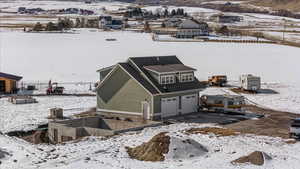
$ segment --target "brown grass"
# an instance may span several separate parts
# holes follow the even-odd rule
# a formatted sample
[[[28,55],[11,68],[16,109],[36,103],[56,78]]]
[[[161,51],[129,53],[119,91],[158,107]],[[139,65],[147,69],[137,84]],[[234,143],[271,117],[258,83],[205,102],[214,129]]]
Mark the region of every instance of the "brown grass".
[[[207,134],[212,133],[219,137],[220,136],[234,136],[238,134],[234,131],[235,130],[230,129],[214,127],[206,127],[204,128],[192,128],[186,131],[185,132],[189,134]]]
[[[149,141],[141,145],[134,148],[126,147],[128,153],[130,157],[138,160],[145,161],[154,161],[152,162],[159,161],[163,161],[164,159],[164,154],[168,153],[169,149],[170,139],[170,137],[166,135],[166,132],[162,132],[155,136]]]
[[[266,116],[265,117],[257,119],[258,120],[249,120],[241,121],[237,123],[228,124],[223,126],[225,127],[244,134],[251,134],[268,136],[273,137],[280,137],[286,139],[290,138],[289,137],[289,127],[292,119],[293,119],[300,116],[299,115],[288,112],[278,111],[270,109],[263,108],[256,106],[251,105],[247,105],[243,109],[259,114],[263,114]]]
[[[258,6],[270,7],[274,9],[283,9],[290,10],[295,12],[299,12],[300,10],[300,0],[262,0],[256,0],[251,3]]]

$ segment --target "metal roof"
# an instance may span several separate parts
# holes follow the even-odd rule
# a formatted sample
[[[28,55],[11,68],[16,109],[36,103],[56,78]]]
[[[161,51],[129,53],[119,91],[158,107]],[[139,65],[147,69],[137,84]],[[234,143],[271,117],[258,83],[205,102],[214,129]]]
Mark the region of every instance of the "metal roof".
[[[14,75],[1,72],[0,73],[0,77],[9,79],[17,81],[21,80],[23,78],[20,76]]]

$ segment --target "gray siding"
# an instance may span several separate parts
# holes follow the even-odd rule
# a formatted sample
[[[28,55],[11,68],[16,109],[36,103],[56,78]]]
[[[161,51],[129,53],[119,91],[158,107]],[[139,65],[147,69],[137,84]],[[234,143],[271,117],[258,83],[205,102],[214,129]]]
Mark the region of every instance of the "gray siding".
[[[97,107],[100,109],[104,109],[120,111],[140,113],[142,112],[142,108],[141,101],[148,101],[150,108],[150,114],[152,111],[152,96],[139,84],[126,73],[122,68],[118,67],[116,71],[104,82],[103,86],[100,87],[97,92]]]

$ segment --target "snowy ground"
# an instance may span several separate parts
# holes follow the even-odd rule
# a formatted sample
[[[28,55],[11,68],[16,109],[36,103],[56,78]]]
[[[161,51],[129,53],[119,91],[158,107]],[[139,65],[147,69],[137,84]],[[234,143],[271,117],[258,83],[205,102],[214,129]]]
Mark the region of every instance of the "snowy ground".
[[[214,43],[192,42],[187,43],[177,42],[153,42],[150,34],[127,32],[98,32],[98,30],[89,31],[86,29],[67,34],[53,33],[34,33],[12,32],[0,32],[1,42],[1,71],[22,75],[25,81],[32,81],[47,82],[51,79],[58,82],[93,82],[98,80],[98,75],[95,71],[101,68],[112,65],[118,62],[124,62],[128,57],[139,56],[172,55],[177,55],[184,63],[197,69],[196,76],[201,80],[206,80],[208,76],[215,74],[227,74],[231,80],[237,80],[240,74],[249,73],[255,74],[262,77],[263,82],[296,83],[300,84],[300,80],[299,76],[300,70],[295,68],[300,60],[298,55],[300,48],[269,44],[251,44],[229,43]],[[118,41],[106,41],[105,38],[116,38]],[[16,59],[23,64],[15,64]],[[15,50],[15,46],[18,46],[18,50]]]
[[[101,168],[146,169],[161,169],[165,168],[180,169],[198,168],[209,169],[219,169],[221,165],[223,169],[230,169],[234,168],[249,169],[297,169],[300,164],[300,159],[298,154],[300,150],[300,143],[289,145],[278,138],[274,138],[250,135],[244,135],[224,137],[216,137],[213,135],[204,135],[200,134],[188,136],[179,131],[193,127],[202,127],[205,125],[193,124],[177,124],[173,125],[153,128],[148,128],[139,133],[132,132],[121,136],[116,136],[107,140],[95,137],[90,137],[80,142],[70,143],[55,146],[51,145],[32,145],[21,140],[0,136],[0,142],[1,148],[14,155],[3,160],[1,167],[6,168],[10,168],[29,169],[33,168],[62,169],[88,169]],[[169,159],[163,162],[143,162],[129,158],[128,154],[125,151],[125,146],[136,146],[148,140],[155,135],[164,131],[171,132],[171,134],[184,137],[189,137],[197,141],[208,149],[209,152],[204,156],[180,160],[175,160]],[[274,159],[259,167],[247,164],[235,166],[229,162],[241,156],[246,155],[256,150],[263,151],[269,154]]]
[[[76,97],[54,96],[48,97],[36,97],[38,103],[32,104],[16,105],[11,103],[7,101],[7,98],[0,99],[0,132],[6,132],[18,130],[28,130],[35,129],[38,124],[43,124],[48,122],[49,110],[51,108],[59,107],[64,109],[64,115],[67,116],[73,115],[73,114],[88,110],[90,108],[95,107],[96,103],[96,97]]]
[[[292,42],[296,42],[300,43],[300,33],[287,33],[289,32],[284,33],[284,35],[283,34],[282,32],[266,32],[266,34],[277,37],[282,39],[283,37],[284,36],[285,40],[292,41]]]
[[[277,110],[291,112],[295,113],[300,114],[300,90],[299,86],[295,85],[280,83],[263,83],[262,85],[262,89],[272,91],[275,93],[269,93],[247,94],[239,94],[245,96],[250,102],[251,103],[255,103],[261,107],[269,108]],[[199,94],[204,95],[211,95],[224,94],[237,95],[237,93],[234,93],[229,89],[233,87],[222,88],[216,87],[211,87],[213,88],[208,88],[204,90],[204,91]],[[238,82],[234,81],[232,81],[228,83],[233,86],[238,87]]]
[[[12,1],[8,0],[6,1],[1,1],[1,7],[0,9],[4,12],[17,12],[19,7],[34,8],[41,8],[45,10],[61,9],[70,8],[78,8],[90,10],[94,11],[97,14],[102,14],[103,12],[103,8],[107,9],[108,10],[116,10],[120,8],[128,6],[130,4],[119,2],[100,2],[88,4],[85,4],[84,1],[80,2],[72,1],[34,1],[20,0]]]
[[[261,76],[263,82],[270,84],[276,83],[287,88],[275,88],[275,90],[280,90],[278,95],[256,98],[258,101],[275,108],[285,109],[300,113],[298,103],[300,102],[299,93],[300,86],[299,69],[295,69],[298,65],[300,59],[298,55],[300,49],[292,47],[269,44],[248,44],[232,43],[176,42],[156,42],[152,41],[150,34],[127,32],[99,32],[96,30],[90,31],[87,29],[83,30],[79,30],[72,34],[23,33],[19,32],[4,32],[0,33],[1,41],[1,71],[18,74],[23,76],[26,83],[28,81],[43,82],[47,83],[50,79],[59,83],[68,82],[94,82],[98,80],[98,75],[95,70],[124,61],[129,57],[138,56],[177,55],[184,63],[197,69],[196,76],[201,80],[207,80],[207,77],[216,74],[226,74],[230,80],[237,80],[240,74],[250,73]],[[79,85],[75,92],[86,91],[90,87],[87,83],[81,90]],[[106,41],[105,38],[116,38],[118,41]],[[14,63],[17,59],[22,65]],[[18,46],[18,50],[15,50],[15,46]]]
[[[212,43],[194,42],[152,42],[150,34],[127,32],[100,32],[94,29],[77,30],[72,33],[65,34],[53,33],[34,33],[12,32],[1,29],[0,34],[0,71],[17,74],[24,77],[23,82],[47,83],[50,79],[59,83],[75,82],[71,84],[64,84],[67,93],[89,93],[89,84],[80,82],[96,82],[99,77],[95,70],[124,61],[129,57],[138,56],[177,55],[184,63],[197,69],[196,76],[201,80],[207,80],[207,77],[216,74],[226,74],[230,80],[237,80],[240,74],[251,73],[262,77],[263,88],[275,90],[279,94],[269,94],[245,95],[248,99],[266,107],[292,112],[300,114],[300,69],[298,69],[300,48],[267,44]],[[168,131],[174,134],[183,135],[179,131],[192,127],[202,127],[196,124],[177,124],[175,125],[145,129],[140,133],[130,133],[105,140],[101,138],[91,137],[77,143],[68,143],[64,145],[32,145],[21,140],[0,135],[0,147],[13,155],[1,160],[0,168],[22,168],[26,169],[37,168],[70,168],[74,169],[115,168],[132,169],[161,168],[184,169],[189,168],[218,169],[237,168],[294,169],[299,168],[300,162],[299,154],[300,144],[288,145],[278,138],[262,137],[247,135],[219,138],[207,135],[189,135],[208,148],[209,152],[206,156],[184,160],[171,160],[155,163],[138,161],[129,158],[124,147],[139,145],[161,131]],[[6,98],[0,99],[0,132],[6,132],[16,130],[29,130],[34,128],[39,124],[47,122],[49,108],[62,107],[67,116],[87,109],[96,105],[96,97],[37,97],[39,103],[26,105],[14,105],[8,102]],[[38,7],[46,9],[53,9],[75,7],[93,10],[100,14],[103,7],[112,11],[127,5],[119,2],[103,2],[88,5],[80,2],[50,1],[0,1],[1,10],[13,12],[20,6],[25,6],[29,8]],[[261,168],[250,165],[233,166],[230,161],[256,150],[264,151],[272,156],[273,160]],[[260,22],[262,24],[276,26],[281,29],[280,21],[284,18],[274,16],[255,14],[242,14],[245,20],[238,25],[256,24]],[[210,16],[219,12],[208,9],[183,7],[190,13]],[[225,93],[234,94],[227,88],[209,88],[200,94],[216,94]],[[38,85],[38,93],[45,92],[45,85]],[[116,38],[117,41],[106,41],[107,38]],[[155,11],[157,7],[144,7]],[[289,19],[298,24],[299,20]],[[25,22],[21,18],[16,23]]]

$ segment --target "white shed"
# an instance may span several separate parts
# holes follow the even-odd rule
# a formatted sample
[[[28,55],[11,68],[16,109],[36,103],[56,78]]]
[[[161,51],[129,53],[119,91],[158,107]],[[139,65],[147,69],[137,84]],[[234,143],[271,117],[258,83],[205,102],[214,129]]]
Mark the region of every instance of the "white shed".
[[[261,81],[260,77],[251,75],[252,74],[247,74],[245,75],[241,75],[239,80],[240,82],[241,88],[245,90],[254,91],[258,91],[261,87]]]

